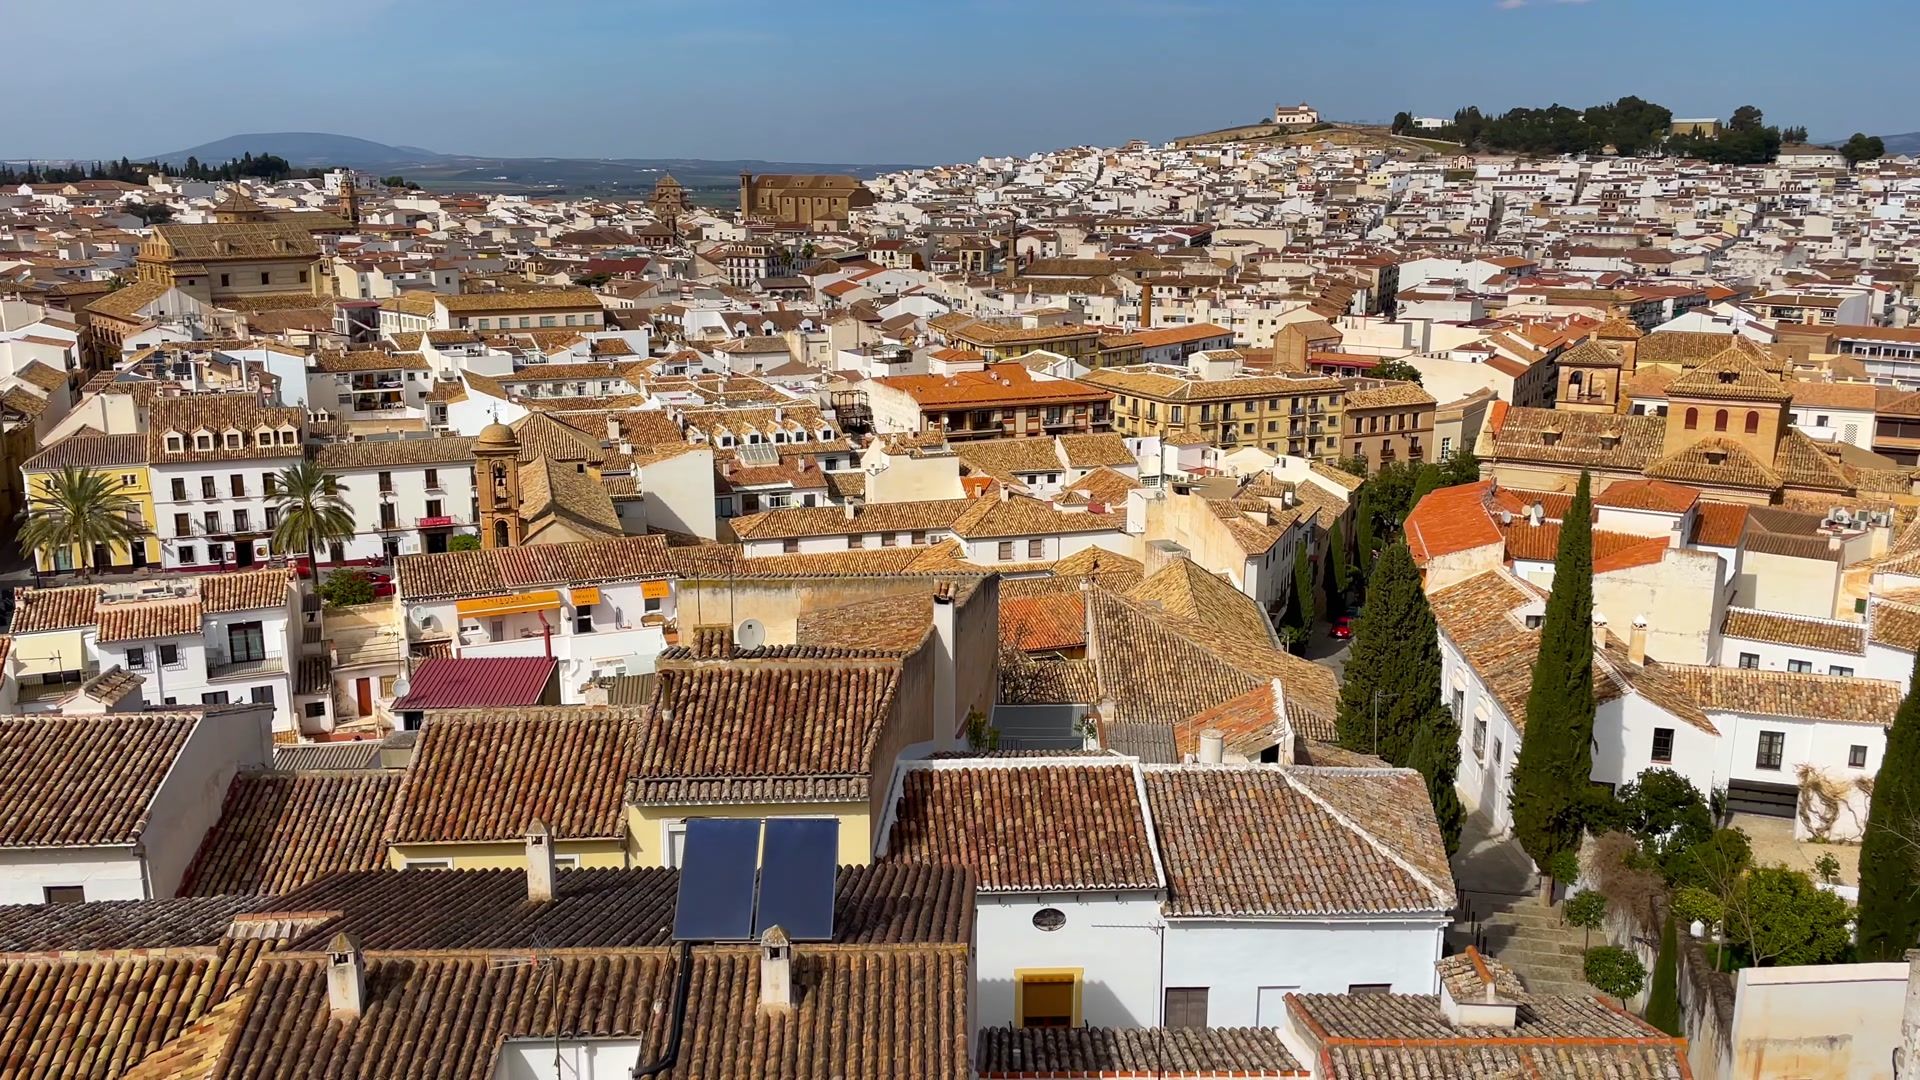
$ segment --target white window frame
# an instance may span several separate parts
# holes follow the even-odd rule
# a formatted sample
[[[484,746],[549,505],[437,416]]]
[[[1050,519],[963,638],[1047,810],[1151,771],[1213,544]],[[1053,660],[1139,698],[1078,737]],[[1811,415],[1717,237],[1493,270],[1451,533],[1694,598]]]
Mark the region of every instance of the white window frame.
[[[428,858],[417,858],[405,857],[403,869],[410,870],[449,870],[454,869],[454,860],[450,857]]]

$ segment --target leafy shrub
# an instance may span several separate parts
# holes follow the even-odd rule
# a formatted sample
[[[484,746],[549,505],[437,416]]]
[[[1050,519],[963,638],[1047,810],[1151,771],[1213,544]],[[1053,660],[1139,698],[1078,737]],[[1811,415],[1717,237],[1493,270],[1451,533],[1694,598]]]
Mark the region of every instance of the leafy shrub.
[[[1556,852],[1548,861],[1548,865],[1544,869],[1555,881],[1564,884],[1571,884],[1580,878],[1580,864],[1577,850],[1567,849]]]
[[[1594,890],[1588,890],[1571,897],[1564,905],[1563,918],[1570,925],[1589,930],[1600,928],[1604,922],[1608,906],[1605,896]]]
[[[479,550],[481,545],[478,537],[472,534],[460,534],[451,538],[448,545],[448,550],[454,552]]]
[[[350,569],[332,571],[319,585],[318,592],[327,607],[334,608],[369,603],[375,599],[375,587],[369,575],[363,571]]]
[[[1630,952],[1617,946],[1603,945],[1587,950],[1584,962],[1584,974],[1588,983],[1603,993],[1620,1000],[1624,1001],[1638,994],[1644,985],[1647,973],[1640,961]]]
[[[1684,886],[1675,891],[1672,897],[1671,907],[1674,917],[1683,923],[1690,924],[1697,921],[1709,927],[1719,922],[1723,915],[1723,908],[1719,897],[1709,890],[1694,886]]]

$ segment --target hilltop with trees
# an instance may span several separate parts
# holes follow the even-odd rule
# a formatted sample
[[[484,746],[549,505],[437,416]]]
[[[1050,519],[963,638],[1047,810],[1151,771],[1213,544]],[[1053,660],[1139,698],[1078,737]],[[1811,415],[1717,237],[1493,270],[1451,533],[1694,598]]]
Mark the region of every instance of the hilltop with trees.
[[[320,168],[296,169],[284,158],[271,154],[255,155],[249,152],[220,164],[205,163],[191,156],[181,166],[165,166],[158,161],[134,162],[124,157],[116,161],[36,165],[28,162],[22,169],[0,163],[0,184],[69,183],[90,180],[107,180],[144,184],[148,176],[162,173],[184,179],[202,181],[233,181],[243,179],[259,179],[275,182],[288,179],[307,179],[321,177],[328,170]]]
[[[1518,107],[1493,117],[1474,105],[1458,110],[1449,125],[1419,132],[1423,136],[1461,143],[1470,150],[1535,155],[1596,154],[1610,150],[1622,156],[1661,154],[1725,164],[1759,164],[1771,162],[1782,144],[1806,141],[1806,129],[1767,126],[1762,110],[1749,104],[1736,109],[1718,134],[1672,134],[1672,110],[1629,94],[1610,103],[1577,109],[1555,103],[1544,108]],[[1412,117],[1405,112],[1395,117],[1394,134],[1413,134]]]

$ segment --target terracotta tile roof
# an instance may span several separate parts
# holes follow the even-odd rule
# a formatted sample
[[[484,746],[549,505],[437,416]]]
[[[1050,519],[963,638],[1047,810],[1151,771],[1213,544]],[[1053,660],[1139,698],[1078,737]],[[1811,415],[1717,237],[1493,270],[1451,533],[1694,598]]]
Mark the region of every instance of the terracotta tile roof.
[[[1081,598],[1074,592],[1060,591],[1053,593],[1001,599],[999,607],[1000,638],[1003,645],[1029,652],[1049,652],[1085,646],[1085,614]]]
[[[1674,1038],[1595,998],[1528,997],[1519,1004],[1515,1028],[1457,1027],[1445,1020],[1438,995],[1364,994],[1289,994],[1288,1011],[1319,1060],[1320,1074],[1331,1080],[1399,1080],[1410,1076],[1431,1080],[1487,1080],[1491,1077],[1551,1077],[1555,1080],[1686,1080],[1685,1040]]]
[[[202,634],[203,607],[199,598],[189,598],[152,603],[135,603],[104,605],[97,609],[98,641],[108,643],[148,640],[167,637],[198,636]]]
[[[988,474],[1004,481],[1015,481],[1021,473],[1064,473],[1066,468],[1062,462],[1054,440],[1044,436],[969,441],[954,446],[954,452],[968,469]]]
[[[258,570],[229,572],[204,575],[198,579],[202,606],[209,615],[271,608],[283,608],[289,604],[289,587],[294,578],[292,568],[270,567]]]
[[[1692,542],[1699,545],[1730,548],[1738,546],[1747,524],[1747,507],[1737,504],[1710,502],[1702,502],[1697,513],[1697,524]]]
[[[1091,661],[1058,659],[1026,658],[1024,662],[1003,660],[997,700],[1003,704],[1067,704],[1090,705],[1098,701],[1100,696],[1095,667]],[[1163,723],[1157,726],[1168,734],[1167,743],[1171,746],[1171,733]],[[1012,663],[1021,665],[1017,672],[1012,669]]]
[[[687,664],[667,658],[661,666],[651,710],[640,720],[642,752],[633,769],[635,797],[646,803],[710,799],[723,790],[728,802],[765,801],[754,793],[769,784],[792,790],[794,782],[832,801],[865,800],[876,750],[890,723],[901,672],[895,662],[812,666],[742,662]]]
[[[1332,915],[1446,912],[1454,904],[1453,882],[1423,779],[1410,770],[1353,770],[1251,765],[1243,766],[1152,766],[1145,769],[1146,790],[1167,876],[1166,914],[1173,917]]]
[[[1644,472],[1647,477],[1684,483],[1771,491],[1780,487],[1782,479],[1739,442],[1727,438],[1709,437],[1645,466]]]
[[[964,549],[950,541],[935,545],[853,549],[846,551],[748,557],[741,554],[740,545],[708,544],[670,548],[667,555],[678,575],[688,579],[721,577],[748,578],[868,577],[873,576],[980,576],[988,572],[963,560]]]
[[[1654,479],[1616,481],[1592,499],[1595,506],[1635,510],[1645,510],[1679,514],[1694,506],[1701,496],[1699,489]]]
[[[369,771],[346,773],[259,773],[236,776],[227,790],[221,816],[205,836],[181,884],[181,895],[270,894],[286,893],[332,873],[383,868],[387,862],[385,838],[404,778],[399,772]]]
[[[603,307],[597,294],[585,287],[453,294],[435,294],[428,298],[451,314],[464,315],[502,311],[542,310],[571,311],[575,310],[596,311]]]
[[[366,871],[337,874],[272,900],[256,901],[255,912],[240,921],[281,922],[290,914],[304,916],[292,949],[323,949],[334,935],[346,931],[367,951],[649,948],[669,945],[679,871],[661,868],[558,870],[552,902],[528,903],[526,875],[519,869]],[[837,946],[880,946],[906,944],[965,944],[972,930],[972,882],[963,871],[950,867],[850,866],[838,870],[833,943]]]
[[[1024,496],[1012,496],[1004,500],[990,495],[971,500],[965,510],[954,519],[950,527],[956,534],[969,539],[1066,535],[1104,532],[1120,533],[1125,531],[1125,512],[1065,511],[1048,502]]]
[[[666,577],[673,573],[664,535],[646,535],[499,549],[400,556],[396,561],[396,580],[400,597],[408,601],[502,594],[532,588]]]
[[[1189,621],[1209,621],[1247,642],[1275,641],[1268,617],[1254,601],[1221,576],[1211,573],[1189,558],[1175,558],[1126,593],[1129,599],[1176,618]]]
[[[1256,640],[1214,622],[1179,619],[1096,586],[1086,595],[1092,613],[1089,655],[1094,659],[1104,697],[1114,698],[1117,720],[1173,723],[1280,679],[1284,686],[1289,720],[1295,730],[1315,739],[1327,737],[1337,706],[1337,684],[1329,670],[1273,647],[1269,639]]]
[[[1721,628],[1722,636],[1860,655],[1864,654],[1867,631],[1865,624],[1798,616],[1729,606]]]
[[[1419,385],[1411,382],[1394,381],[1375,388],[1348,390],[1345,395],[1345,405],[1350,410],[1362,410],[1388,408],[1432,407],[1437,401]]]
[[[1065,495],[1056,498],[1057,504],[1065,506],[1090,506],[1111,507],[1123,505],[1131,491],[1141,489],[1144,485],[1130,476],[1106,466],[1098,466],[1065,486]]]
[[[145,435],[133,434],[115,435],[92,434],[69,436],[47,447],[28,459],[21,467],[24,472],[49,471],[69,466],[96,469],[141,465],[147,462],[147,443]]]
[[[1493,438],[1494,458],[1500,461],[1525,461],[1569,467],[1639,472],[1658,458],[1663,445],[1666,423],[1663,417],[1573,412],[1534,408],[1510,407]]]
[[[1108,758],[1041,757],[985,760],[957,759],[902,765],[891,827],[883,837],[885,861],[960,866],[972,871],[981,892],[1024,892],[1093,889],[1154,890],[1163,883],[1149,834],[1139,775],[1134,765]],[[1053,824],[1072,820],[1074,828],[1060,831]]]
[[[1738,347],[1732,347],[1693,366],[1668,384],[1666,391],[1668,398],[1697,398],[1787,402],[1791,395],[1776,375],[1779,370],[1777,365],[1770,369],[1761,363],[1749,352]]]
[[[308,743],[276,746],[274,752],[274,768],[288,772],[314,770],[323,771],[379,769],[381,740],[364,739],[344,742]]]
[[[1059,436],[1058,441],[1060,448],[1068,463],[1077,468],[1090,469],[1099,466],[1120,467],[1137,466],[1137,460],[1120,434],[1080,434]]]
[[[230,1080],[311,1075],[401,1076],[423,1071],[451,1080],[489,1080],[506,1041],[578,1037],[639,1039],[641,1061],[658,1058],[667,1043],[659,1003],[673,999],[676,955],[667,948],[544,957],[540,966],[504,965],[477,953],[377,954],[366,959],[367,1010],[352,1024],[329,1023],[326,957],[312,954],[290,955],[263,965],[219,1056]],[[962,1080],[967,1074],[969,955],[963,944],[814,949],[801,944],[792,951],[792,974],[797,987],[792,1011],[764,1009],[759,1002],[757,949],[709,947],[694,950],[684,1039],[675,1067],[661,1075],[668,1080],[757,1080],[762,1077],[836,1076],[849,1080]],[[582,988],[554,995],[553,985]]]
[[[1162,402],[1237,400],[1306,395],[1336,395],[1343,393],[1344,385],[1339,379],[1299,374],[1260,375],[1242,373],[1230,379],[1202,380],[1186,368],[1161,364],[1138,364],[1125,366],[1097,368],[1081,378],[1082,382],[1131,396],[1143,397]]]
[[[144,1060],[161,1051],[223,1002],[234,999],[275,943],[260,938],[226,939],[205,947],[79,953],[73,956],[9,960],[0,964],[0,1059],[10,1077],[102,1077],[127,1075]],[[150,1077],[179,1075],[170,1071],[145,1074]]]
[[[730,518],[729,525],[741,540],[779,539],[891,532],[919,532],[948,529],[979,500],[950,499],[864,504],[853,507],[853,516],[849,518],[844,507],[798,507],[770,510]]]
[[[1003,406],[1022,403],[1061,403],[1105,401],[1111,396],[1107,391],[1080,381],[1039,377],[1024,365],[1017,363],[988,364],[984,370],[963,372],[950,375],[900,375],[878,377],[870,382],[905,394],[922,408],[963,408],[980,402]]]
[[[923,592],[886,596],[804,612],[796,620],[796,638],[804,643],[830,643],[833,648],[851,651],[904,656],[917,650],[930,632],[933,620],[933,582],[921,582],[928,587]]]
[[[1309,1073],[1287,1050],[1275,1028],[1019,1028],[983,1028],[978,1035],[977,1072],[981,1080],[1106,1080],[1112,1078],[1304,1077]]]
[[[204,947],[216,945],[226,936],[234,916],[258,904],[250,897],[228,895],[174,899],[101,901],[72,904],[21,904],[0,906],[0,953],[19,953]]]
[[[520,839],[534,820],[545,822],[558,841],[623,836],[622,798],[625,782],[640,763],[644,710],[580,706],[448,712],[436,715],[421,736],[403,786],[391,838],[393,843],[488,842]]]
[[[1675,679],[1704,709],[1764,716],[1777,716],[1889,726],[1904,695],[1899,682],[1848,676],[1673,664],[1663,664],[1660,669]]]
[[[1902,590],[1896,593],[1873,597],[1869,606],[1869,631],[1872,642],[1907,651],[1920,651],[1920,590]]]
[[[1854,480],[1826,448],[1795,428],[1789,428],[1781,437],[1776,447],[1774,467],[1784,485],[1799,488],[1807,488],[1851,494],[1855,486]],[[1911,492],[1911,482],[1907,477],[1908,470],[1898,468],[1891,470],[1896,477],[1892,490],[1902,494]]]
[[[0,847],[53,847],[136,844],[146,828],[153,798],[201,717],[196,711],[69,717],[53,715],[0,717],[0,805],[11,809],[0,821]]]
[[[1407,516],[1403,531],[1416,565],[1424,566],[1432,558],[1503,543],[1502,531],[1489,511],[1491,480],[1434,490],[1424,497]]]
[[[97,586],[73,586],[69,587],[41,589],[23,587],[15,590],[15,606],[10,632],[17,634],[74,629],[94,624],[97,602],[102,590]]]
[[[263,406],[255,393],[235,392],[155,398],[149,405],[147,456],[151,464],[201,463],[234,460],[269,459],[298,459],[303,455],[299,433],[304,431],[307,418],[304,408]],[[213,436],[211,449],[195,449],[195,434],[203,430]],[[260,446],[255,434],[262,426],[275,432],[275,442]],[[297,433],[293,445],[278,442],[279,430],[290,426]],[[182,450],[168,452],[166,439],[169,432],[182,436]],[[236,431],[240,437],[238,447],[226,446],[226,435]]]
[[[389,468],[416,465],[448,464],[471,470],[473,461],[471,436],[435,436],[431,438],[408,438],[329,443],[316,448],[313,459],[320,467],[334,471]]]

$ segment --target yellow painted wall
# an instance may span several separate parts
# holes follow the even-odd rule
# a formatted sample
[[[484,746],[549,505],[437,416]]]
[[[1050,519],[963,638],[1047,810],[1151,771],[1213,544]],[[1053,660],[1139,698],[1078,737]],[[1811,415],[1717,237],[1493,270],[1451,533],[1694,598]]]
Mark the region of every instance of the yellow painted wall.
[[[436,843],[392,845],[389,850],[389,865],[395,869],[404,869],[410,860],[452,859],[454,869],[526,868],[524,840],[517,839],[496,843]],[[629,866],[624,845],[620,840],[593,840],[573,841],[555,841],[554,849],[557,856],[578,856],[581,868],[623,868]]]
[[[20,635],[15,637],[9,654],[16,664],[14,675],[25,676],[54,672],[82,670],[86,662],[87,650],[82,629]]]
[[[157,566],[162,562],[159,542],[153,534],[157,528],[148,467],[142,463],[128,466],[104,467],[94,470],[111,477],[133,476],[135,480],[132,485],[117,487],[117,491],[131,499],[137,506],[150,535],[138,542],[147,545],[148,565]],[[54,474],[48,470],[25,473],[28,486],[29,506],[44,501],[47,486]],[[127,567],[133,563],[126,544],[113,544],[112,549],[112,567]],[[36,560],[43,573],[54,569],[49,553],[36,553]],[[72,553],[74,567],[80,565],[77,547]]]
[[[843,865],[864,865],[871,862],[871,823],[869,809],[865,803],[833,804],[809,804],[782,805],[733,805],[657,807],[628,805],[628,822],[633,865],[637,867],[656,867],[664,865],[663,840],[663,823],[683,820],[690,817],[744,818],[833,816],[840,822],[837,861]]]

